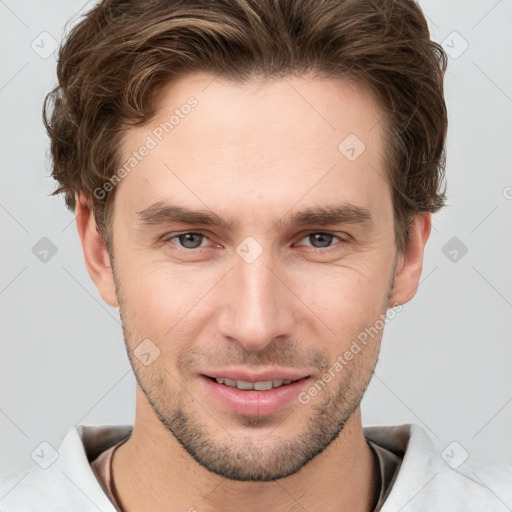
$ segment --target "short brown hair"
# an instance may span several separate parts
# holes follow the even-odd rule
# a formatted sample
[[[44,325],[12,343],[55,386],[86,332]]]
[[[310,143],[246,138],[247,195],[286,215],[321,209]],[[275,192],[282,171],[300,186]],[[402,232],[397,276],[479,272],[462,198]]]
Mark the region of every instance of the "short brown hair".
[[[396,246],[401,253],[406,247],[411,219],[416,212],[435,212],[444,205],[444,177],[447,116],[443,93],[443,80],[447,59],[442,47],[431,40],[425,17],[415,0],[168,0],[132,1],[104,0],[94,7],[71,31],[60,49],[57,70],[59,85],[47,95],[43,109],[44,123],[51,139],[52,175],[60,184],[53,194],[64,193],[67,206],[74,211],[76,194],[84,191],[94,212],[96,222],[108,248],[112,247],[111,219],[114,191],[100,199],[93,192],[113,176],[120,164],[120,149],[125,129],[149,122],[155,113],[159,90],[175,78],[191,71],[209,72],[242,84],[260,78],[300,75],[312,71],[322,76],[354,80],[370,89],[379,100],[385,113],[385,126],[387,179],[393,188]]]

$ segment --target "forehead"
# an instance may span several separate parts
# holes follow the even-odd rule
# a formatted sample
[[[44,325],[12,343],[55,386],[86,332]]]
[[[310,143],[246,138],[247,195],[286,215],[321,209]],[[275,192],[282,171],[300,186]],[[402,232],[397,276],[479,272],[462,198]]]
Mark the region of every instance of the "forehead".
[[[116,204],[128,213],[138,211],[155,203],[174,199],[180,203],[210,208],[209,202],[222,209],[238,208],[239,212],[266,211],[289,208],[300,201],[303,207],[319,201],[355,203],[354,196],[365,207],[388,201],[390,193],[385,176],[383,137],[383,112],[374,96],[360,85],[351,82],[306,76],[261,80],[243,84],[237,84],[207,73],[191,73],[169,84],[161,93],[156,115],[147,125],[129,129],[123,142],[121,159],[128,172],[117,186]],[[134,167],[126,165],[130,160]]]

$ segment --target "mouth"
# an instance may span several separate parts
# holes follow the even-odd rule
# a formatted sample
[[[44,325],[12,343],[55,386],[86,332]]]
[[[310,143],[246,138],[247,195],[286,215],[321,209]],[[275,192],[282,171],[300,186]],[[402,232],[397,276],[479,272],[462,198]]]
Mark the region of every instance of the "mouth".
[[[311,381],[311,375],[289,374],[281,372],[278,376],[275,372],[271,375],[250,375],[246,373],[242,376],[238,373],[233,372],[228,376],[222,375],[220,372],[216,375],[201,374],[199,381],[203,383],[207,397],[223,410],[228,410],[238,415],[263,416],[274,414],[286,408],[299,406],[298,396]]]
[[[210,379],[218,383],[229,387],[236,388],[240,390],[247,390],[266,391],[272,389],[281,387],[301,379],[289,380],[282,380],[284,379],[272,380],[260,381],[252,382],[240,380],[235,380],[227,378],[218,377],[216,378],[210,377]]]

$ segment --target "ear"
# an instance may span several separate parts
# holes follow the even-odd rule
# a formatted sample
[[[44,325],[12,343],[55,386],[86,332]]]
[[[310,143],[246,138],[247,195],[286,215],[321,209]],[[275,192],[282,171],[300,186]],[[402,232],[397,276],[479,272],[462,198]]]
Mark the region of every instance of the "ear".
[[[106,303],[113,307],[119,307],[111,265],[111,261],[103,238],[98,228],[91,208],[84,193],[76,194],[76,223],[79,236],[81,241],[86,267],[91,278],[98,289],[101,296]]]
[[[427,213],[421,214],[419,213],[415,215],[410,227],[410,231],[409,240],[403,254],[398,257],[395,272],[394,282],[389,301],[388,307],[392,307],[406,303],[414,297],[418,288],[423,265],[423,261],[424,249],[431,231],[431,214]]]

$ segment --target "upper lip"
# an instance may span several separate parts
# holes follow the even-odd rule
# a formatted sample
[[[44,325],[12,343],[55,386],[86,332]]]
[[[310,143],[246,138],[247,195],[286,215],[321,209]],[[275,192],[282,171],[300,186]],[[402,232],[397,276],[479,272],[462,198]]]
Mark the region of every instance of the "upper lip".
[[[235,369],[230,369],[209,370],[201,372],[203,375],[213,378],[227,378],[233,380],[238,380],[248,382],[261,382],[283,380],[298,380],[309,376],[310,374],[291,369],[271,369],[255,371],[250,372],[246,369]]]

